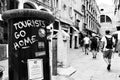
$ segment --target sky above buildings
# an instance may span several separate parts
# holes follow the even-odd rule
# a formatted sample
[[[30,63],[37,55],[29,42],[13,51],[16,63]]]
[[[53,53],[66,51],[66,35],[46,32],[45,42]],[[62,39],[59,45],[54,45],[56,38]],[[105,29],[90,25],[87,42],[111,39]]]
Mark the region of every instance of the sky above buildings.
[[[96,0],[97,3],[100,10],[103,9],[102,13],[108,14],[112,14],[113,16],[114,10],[114,2],[113,1],[115,0]]]
[[[98,5],[103,4],[113,5],[113,0],[96,0],[96,1]]]

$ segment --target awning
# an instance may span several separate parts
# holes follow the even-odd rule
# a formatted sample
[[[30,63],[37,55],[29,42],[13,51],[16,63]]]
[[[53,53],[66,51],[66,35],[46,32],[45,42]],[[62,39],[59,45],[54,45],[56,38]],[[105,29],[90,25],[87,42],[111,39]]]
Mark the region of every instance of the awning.
[[[85,30],[93,33],[98,34],[92,30],[86,28]]]
[[[79,33],[79,29],[78,31],[74,26],[71,26],[75,31]]]
[[[67,37],[70,37],[68,33],[67,33],[63,30],[62,29],[62,34]]]
[[[71,36],[66,32],[63,30],[61,30],[62,35],[68,38]],[[57,38],[58,34],[57,32],[55,35],[51,35],[47,37],[48,39],[53,38]]]
[[[73,24],[72,20],[67,20],[63,18],[60,18],[60,21],[66,23],[70,25],[74,25]]]

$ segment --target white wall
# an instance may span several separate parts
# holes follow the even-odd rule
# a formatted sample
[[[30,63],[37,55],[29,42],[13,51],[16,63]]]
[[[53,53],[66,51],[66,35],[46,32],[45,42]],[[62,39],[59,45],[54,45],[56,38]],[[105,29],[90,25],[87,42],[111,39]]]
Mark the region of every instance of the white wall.
[[[114,15],[114,5],[103,4],[99,4],[99,7],[100,9],[104,9],[104,11],[101,11],[101,15],[106,15],[110,17],[112,21],[112,24],[108,23],[100,23],[101,27],[100,31],[103,36],[105,33],[106,28],[107,30],[111,30],[112,32],[115,31],[116,31],[116,19]]]

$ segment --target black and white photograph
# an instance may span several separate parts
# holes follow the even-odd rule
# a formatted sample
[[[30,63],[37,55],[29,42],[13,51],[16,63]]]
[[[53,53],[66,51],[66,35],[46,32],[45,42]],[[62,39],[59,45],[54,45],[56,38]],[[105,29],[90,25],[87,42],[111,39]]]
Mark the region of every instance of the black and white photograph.
[[[0,80],[120,80],[120,0],[0,0]]]

